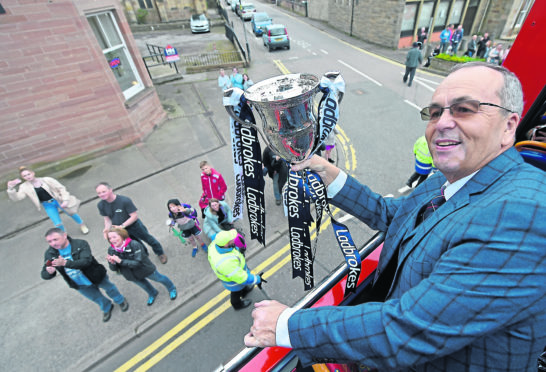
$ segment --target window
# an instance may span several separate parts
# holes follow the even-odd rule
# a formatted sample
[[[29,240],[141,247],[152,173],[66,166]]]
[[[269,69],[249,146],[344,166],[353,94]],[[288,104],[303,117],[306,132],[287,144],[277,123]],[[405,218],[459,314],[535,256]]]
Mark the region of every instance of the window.
[[[152,9],[153,7],[152,0],[138,0],[139,6],[142,9]]]
[[[401,28],[401,34],[404,35],[408,33],[413,33],[418,3],[406,3],[403,15],[402,23]]]
[[[418,30],[422,27],[429,28],[431,22],[432,14],[434,7],[434,2],[425,2],[422,7],[419,19],[417,25]]]
[[[519,11],[514,24],[512,28],[521,28],[531,7],[534,2],[534,0],[523,0]]]
[[[462,13],[464,5],[465,0],[458,0],[454,2],[448,23],[457,26],[460,22],[462,17]]]
[[[439,3],[435,25],[435,29],[445,29],[448,13],[450,3],[447,1],[443,1]]]
[[[145,88],[135,66],[131,56],[129,53],[112,12],[99,13],[87,17],[89,23],[96,37],[106,59],[124,95],[127,100]]]

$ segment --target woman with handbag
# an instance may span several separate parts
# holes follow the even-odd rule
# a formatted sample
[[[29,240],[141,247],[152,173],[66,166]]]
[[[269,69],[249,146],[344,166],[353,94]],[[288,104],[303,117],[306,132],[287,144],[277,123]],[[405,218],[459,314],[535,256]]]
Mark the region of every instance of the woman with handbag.
[[[18,201],[28,197],[39,211],[43,207],[48,216],[52,221],[55,226],[65,231],[60,215],[59,210],[63,211],[73,219],[80,227],[82,234],[88,234],[89,230],[77,212],[81,202],[67,191],[64,185],[63,185],[55,179],[50,177],[36,177],[33,171],[25,167],[19,167],[21,177],[26,181],[24,182],[19,178],[14,179],[7,182],[7,192],[10,199],[14,201]],[[18,189],[14,188],[18,185],[20,185]]]

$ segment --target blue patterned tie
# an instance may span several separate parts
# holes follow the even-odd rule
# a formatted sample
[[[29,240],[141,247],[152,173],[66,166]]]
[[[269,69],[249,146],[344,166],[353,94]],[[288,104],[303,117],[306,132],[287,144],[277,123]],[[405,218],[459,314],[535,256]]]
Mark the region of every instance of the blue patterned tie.
[[[435,196],[432,200],[422,207],[418,214],[416,222],[416,227],[421,223],[446,202],[444,194],[444,188],[442,188],[440,195]]]

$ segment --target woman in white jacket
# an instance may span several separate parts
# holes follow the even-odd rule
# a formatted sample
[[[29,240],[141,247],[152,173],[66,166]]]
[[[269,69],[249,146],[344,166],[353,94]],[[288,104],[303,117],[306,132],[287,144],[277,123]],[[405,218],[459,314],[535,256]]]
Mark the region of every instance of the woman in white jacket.
[[[65,187],[59,182],[53,178],[49,177],[35,177],[35,173],[31,170],[25,167],[19,167],[21,177],[25,182],[18,178],[11,180],[7,182],[7,193],[11,200],[16,201],[21,200],[27,197],[31,200],[39,211],[43,207],[45,211],[56,227],[65,230],[59,212],[61,210],[71,217],[80,227],[83,234],[87,234],[89,230],[77,212],[81,201],[69,194]],[[18,191],[15,187],[20,184]]]

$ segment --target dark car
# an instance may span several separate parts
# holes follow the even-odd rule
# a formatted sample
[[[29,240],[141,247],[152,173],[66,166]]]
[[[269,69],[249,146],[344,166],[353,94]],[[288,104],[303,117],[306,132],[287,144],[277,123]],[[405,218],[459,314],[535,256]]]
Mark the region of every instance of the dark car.
[[[285,26],[281,24],[274,24],[267,26],[263,33],[262,37],[264,46],[268,47],[269,51],[279,48],[285,48],[290,49],[290,42],[287,30]]]
[[[261,36],[263,33],[264,29],[268,26],[272,24],[272,20],[268,15],[267,13],[263,12],[259,12],[254,14],[251,20],[251,23],[253,31],[256,36]]]

